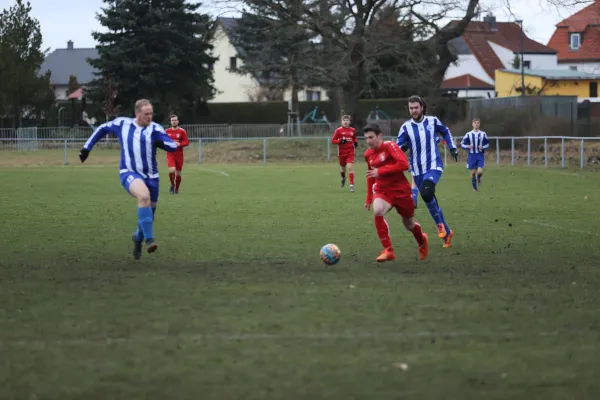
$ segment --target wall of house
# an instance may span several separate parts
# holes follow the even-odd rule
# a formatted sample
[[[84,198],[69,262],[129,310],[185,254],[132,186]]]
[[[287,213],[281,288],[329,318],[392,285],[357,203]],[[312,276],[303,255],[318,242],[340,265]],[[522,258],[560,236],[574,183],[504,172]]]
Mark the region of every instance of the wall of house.
[[[452,64],[448,67],[444,76],[444,80],[450,79],[467,74],[469,74],[479,79],[492,85],[494,84],[494,80],[488,75],[477,60],[474,55],[459,55],[457,60],[455,64]]]
[[[531,54],[525,53],[523,56],[524,61],[530,61],[530,69],[555,69],[560,68],[556,54]],[[505,68],[511,68],[516,54],[511,50],[492,42],[488,41],[489,44],[503,64]],[[518,54],[519,58],[520,54]]]
[[[576,96],[579,98],[589,98],[590,94],[590,83],[595,82],[600,89],[600,80],[561,80],[559,81],[545,81],[544,94],[547,95],[553,95]]]
[[[237,52],[223,29],[218,25],[215,35],[213,45],[213,55],[219,58],[215,63],[213,68],[214,85],[218,92],[213,99],[208,102],[215,103],[246,102],[250,101],[255,97],[259,87],[258,82],[252,77],[248,75],[241,75],[230,71],[230,57],[237,57]],[[239,56],[236,63],[238,67],[243,64]]]
[[[57,100],[66,100],[67,98],[68,85],[55,85],[53,86],[56,99]]]
[[[471,90],[458,90],[457,95],[458,98],[494,98],[495,94],[494,90],[469,89]]]
[[[594,73],[600,73],[600,62],[596,62],[576,63],[570,62],[568,63],[561,63],[559,64],[561,68],[570,69],[572,68],[570,67],[576,67],[576,70],[581,72]]]
[[[497,93],[497,97],[507,97],[520,95],[520,93],[514,89],[521,88],[521,76],[520,74],[501,71],[498,69],[495,73],[496,82],[495,83],[495,88]],[[524,79],[525,81],[525,86],[540,88],[543,86],[543,79],[539,77],[525,75]]]
[[[328,101],[329,99],[326,92],[323,88],[317,87],[305,87],[298,91],[298,102],[309,101]],[[285,89],[283,96],[283,101],[291,101],[291,89]]]

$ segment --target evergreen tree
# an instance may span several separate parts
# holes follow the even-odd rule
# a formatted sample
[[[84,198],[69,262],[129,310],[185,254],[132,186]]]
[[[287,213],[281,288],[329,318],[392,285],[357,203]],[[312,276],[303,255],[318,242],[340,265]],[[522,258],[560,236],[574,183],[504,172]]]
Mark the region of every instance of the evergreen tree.
[[[110,109],[132,114],[135,101],[140,98],[148,98],[154,103],[157,122],[165,120],[170,112],[177,112],[185,119],[192,120],[196,114],[204,109],[208,100],[214,96],[212,71],[209,66],[217,60],[210,55],[212,48],[213,27],[209,16],[198,13],[199,3],[191,4],[184,0],[103,0],[106,5],[97,19],[109,32],[94,32],[93,36],[98,42],[99,58],[88,60],[97,71],[97,76],[88,89],[90,98],[104,104],[108,97],[112,98],[112,90],[116,87],[116,96]]]

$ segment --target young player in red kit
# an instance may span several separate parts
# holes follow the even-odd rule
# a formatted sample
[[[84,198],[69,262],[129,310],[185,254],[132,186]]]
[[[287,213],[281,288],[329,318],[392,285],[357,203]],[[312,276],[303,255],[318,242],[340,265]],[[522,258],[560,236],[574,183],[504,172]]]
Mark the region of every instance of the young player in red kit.
[[[169,176],[171,184],[170,191],[171,194],[178,194],[182,178],[181,175],[184,159],[183,148],[188,146],[189,142],[187,134],[185,130],[179,126],[179,121],[177,115],[171,115],[170,120],[171,128],[166,129],[166,133],[171,139],[177,143],[178,147],[174,153],[167,153],[167,163],[169,170]]]
[[[411,195],[411,186],[403,173],[409,169],[409,163],[405,154],[394,142],[384,141],[382,133],[377,124],[369,124],[363,129],[368,148],[364,154],[368,169],[366,173],[367,181],[367,195],[364,208],[369,211],[373,208],[375,227],[384,250],[377,258],[376,262],[393,261],[396,257],[390,236],[389,227],[384,217],[393,207],[401,215],[405,228],[411,231],[418,244],[419,258],[424,261],[428,254],[428,235],[423,233],[420,224],[415,221],[414,214],[414,205]]]
[[[332,138],[332,144],[338,144],[338,156],[340,168],[340,173],[342,177],[341,183],[341,187],[344,187],[346,179],[346,171],[348,172],[350,184],[349,187],[351,192],[354,192],[354,174],[353,165],[355,157],[355,149],[358,145],[358,142],[355,129],[350,126],[350,116],[344,115],[342,118],[342,126],[336,129]]]

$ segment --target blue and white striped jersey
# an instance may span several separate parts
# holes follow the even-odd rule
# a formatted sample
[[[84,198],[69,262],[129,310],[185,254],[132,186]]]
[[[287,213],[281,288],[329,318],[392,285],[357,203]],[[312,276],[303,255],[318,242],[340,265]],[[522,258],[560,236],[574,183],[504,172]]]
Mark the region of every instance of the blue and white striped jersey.
[[[175,152],[177,149],[177,144],[169,138],[162,126],[153,122],[148,127],[141,127],[136,123],[134,118],[120,117],[99,126],[84,145],[84,148],[90,151],[97,142],[107,134],[112,134],[118,137],[121,149],[120,174],[128,172],[135,172],[146,178],[158,178],[159,176],[156,158],[156,148],[155,141],[163,141],[167,152]]]
[[[421,122],[417,122],[411,119],[403,124],[398,134],[397,143],[400,147],[404,146],[410,148],[410,170],[412,175],[416,176],[424,174],[429,171],[434,170],[443,171],[443,164],[437,144],[440,133],[450,149],[457,149],[450,131],[437,117],[431,116],[425,116]]]
[[[461,142],[461,147],[468,150],[470,154],[477,154],[484,153],[489,146],[489,141],[485,132],[481,131],[476,132],[472,131],[466,133]],[[479,150],[479,146],[481,146],[483,150]],[[469,149],[472,144],[473,148]]]

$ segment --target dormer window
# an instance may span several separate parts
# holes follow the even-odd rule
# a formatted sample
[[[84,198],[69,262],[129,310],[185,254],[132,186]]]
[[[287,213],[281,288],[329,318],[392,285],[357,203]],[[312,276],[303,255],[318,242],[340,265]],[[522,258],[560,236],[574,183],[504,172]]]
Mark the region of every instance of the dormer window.
[[[569,49],[572,50],[577,50],[580,48],[581,44],[581,34],[579,33],[571,33],[569,39]]]

